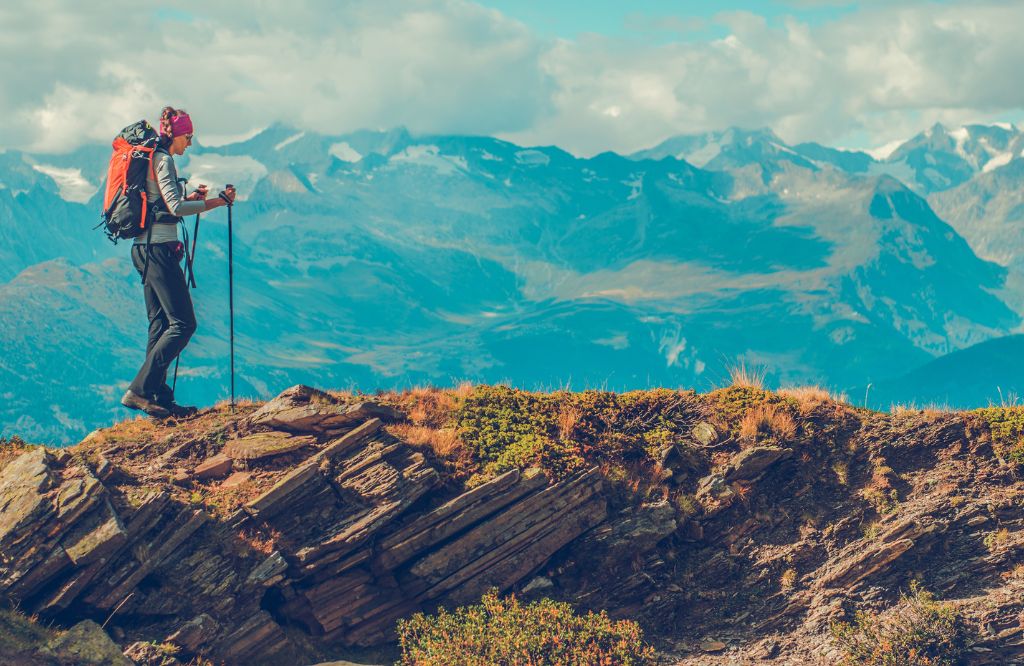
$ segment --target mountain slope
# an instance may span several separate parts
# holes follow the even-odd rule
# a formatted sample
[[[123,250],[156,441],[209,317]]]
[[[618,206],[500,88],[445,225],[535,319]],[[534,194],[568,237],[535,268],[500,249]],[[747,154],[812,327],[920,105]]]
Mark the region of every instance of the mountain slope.
[[[657,160],[606,154],[582,160],[554,147],[527,148],[485,137],[414,137],[403,131],[325,136],[277,125],[241,144],[192,150],[178,167],[194,184],[236,182],[242,194],[234,210],[238,387],[242,395],[268,396],[282,386],[318,377],[333,384],[391,387],[470,380],[513,382],[521,386],[606,386],[623,389],[660,385],[712,388],[728,378],[728,366],[741,362],[764,367],[770,385],[813,382],[843,388],[902,374],[941,354],[1005,334],[1020,320],[995,294],[1004,288],[1005,270],[979,260],[962,239],[915,194],[889,177],[852,174],[799,154],[768,133],[737,131],[717,137],[721,171],[703,169],[667,155]],[[19,399],[4,410],[3,433],[22,418],[22,432],[41,439],[84,432],[120,410],[115,401],[140,361],[144,327],[139,287],[121,245],[114,270],[78,257],[56,269],[40,263],[0,289],[0,309],[9,323],[0,328],[8,391]],[[228,394],[225,211],[202,216],[197,264],[199,332],[184,356],[179,399],[206,405]],[[21,211],[4,222],[4,234],[24,228],[23,218],[55,196],[52,183],[15,196]],[[83,356],[82,373],[62,381],[69,336]],[[68,210],[84,217],[92,205],[66,201]],[[22,156],[15,174],[48,178],[27,166]],[[42,244],[50,255],[64,251],[46,233]],[[95,314],[111,309],[123,314],[115,322]]]

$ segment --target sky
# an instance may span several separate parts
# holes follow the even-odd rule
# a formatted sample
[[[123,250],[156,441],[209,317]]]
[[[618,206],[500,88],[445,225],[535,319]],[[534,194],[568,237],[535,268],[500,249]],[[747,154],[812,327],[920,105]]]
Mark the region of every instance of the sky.
[[[107,142],[122,127],[142,117],[155,120],[165,103],[190,111],[199,141],[210,145],[251,134],[274,122],[329,134],[404,126],[415,134],[485,134],[527,145],[556,145],[583,157],[609,150],[626,153],[650,147],[671,136],[739,127],[769,127],[790,143],[810,141],[863,150],[907,138],[937,122],[953,127],[967,123],[1024,122],[1024,90],[1017,75],[1024,65],[1024,3],[1019,0],[861,0],[654,0],[566,2],[531,0],[349,0],[141,3],[116,0],[105,3],[41,0],[34,3],[6,3],[0,11],[0,148],[63,153],[88,142]]]

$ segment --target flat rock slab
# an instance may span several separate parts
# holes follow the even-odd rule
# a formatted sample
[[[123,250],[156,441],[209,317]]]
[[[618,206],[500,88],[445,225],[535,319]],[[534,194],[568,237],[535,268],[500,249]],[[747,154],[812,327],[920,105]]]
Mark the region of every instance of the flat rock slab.
[[[229,474],[232,468],[233,460],[222,452],[209,458],[195,468],[193,473],[196,479],[212,479],[221,478]]]
[[[252,476],[252,472],[246,471],[239,471],[233,473],[221,483],[220,488],[225,489],[235,488],[249,480]]]
[[[252,426],[268,426],[275,429],[299,433],[340,434],[371,418],[378,418],[384,421],[394,421],[403,419],[403,414],[395,409],[369,401],[352,404],[345,403],[322,391],[303,385],[297,385],[286,390],[254,413],[248,420]]]
[[[222,451],[223,455],[232,460],[254,461],[273,457],[293,452],[303,447],[314,444],[317,440],[312,436],[296,436],[281,432],[266,432],[252,435],[229,442]]]

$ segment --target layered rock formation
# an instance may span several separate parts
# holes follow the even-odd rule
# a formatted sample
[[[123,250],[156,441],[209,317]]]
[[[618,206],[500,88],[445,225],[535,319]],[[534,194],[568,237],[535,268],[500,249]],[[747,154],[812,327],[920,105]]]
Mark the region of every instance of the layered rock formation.
[[[130,495],[103,482],[125,476],[102,457],[90,464],[63,450],[36,448],[19,456],[0,473],[0,592],[26,611],[59,618],[131,618],[120,630],[129,638],[167,640],[180,647],[184,656],[202,653],[233,663],[275,662],[296,651],[285,630],[293,625],[330,644],[371,645],[391,638],[396,620],[417,610],[478,599],[490,586],[507,589],[538,569],[554,552],[606,518],[599,474],[592,469],[551,484],[539,470],[513,470],[435,507],[430,500],[440,476],[423,455],[384,431],[381,418],[397,419],[398,413],[373,404],[341,405],[327,394],[297,386],[248,417],[237,436],[192,469],[169,471],[175,483],[187,486],[242,474],[262,474],[265,488],[227,516],[217,516],[172,498],[164,488]],[[280,470],[260,468],[287,455],[292,460]],[[173,462],[174,455],[158,459],[158,465]]]

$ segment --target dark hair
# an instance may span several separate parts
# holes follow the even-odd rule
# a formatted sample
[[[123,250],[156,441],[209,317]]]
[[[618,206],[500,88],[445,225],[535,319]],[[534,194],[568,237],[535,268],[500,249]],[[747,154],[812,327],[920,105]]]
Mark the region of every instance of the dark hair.
[[[162,110],[159,123],[159,145],[165,148],[170,145],[174,137],[171,123],[171,119],[183,115],[187,115],[185,109],[176,109],[170,106],[166,106]]]

